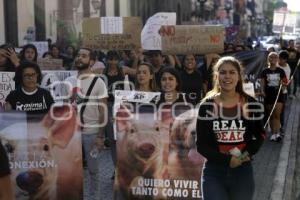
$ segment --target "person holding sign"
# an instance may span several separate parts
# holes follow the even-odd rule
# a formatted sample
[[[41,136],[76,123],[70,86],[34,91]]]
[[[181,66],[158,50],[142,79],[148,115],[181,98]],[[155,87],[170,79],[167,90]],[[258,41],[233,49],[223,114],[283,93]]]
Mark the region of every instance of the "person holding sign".
[[[12,185],[10,177],[10,171],[9,167],[8,158],[5,151],[4,147],[3,147],[0,139],[0,200],[11,200],[15,199],[13,194]]]
[[[5,110],[7,111],[9,110],[26,111],[27,114],[32,115],[46,114],[50,109],[51,106],[54,102],[53,98],[49,91],[45,89],[38,87],[41,82],[42,75],[39,67],[36,63],[30,62],[22,62],[17,69],[14,79],[16,86],[16,90],[11,91],[9,95],[7,96],[5,106]]]
[[[251,157],[258,151],[262,144],[264,139],[264,130],[262,120],[264,111],[262,105],[258,103],[255,99],[247,95],[243,90],[242,68],[238,60],[232,57],[224,57],[218,60],[214,68],[215,76],[213,89],[208,93],[199,106],[199,110],[196,129],[197,133],[197,142],[196,140],[197,151],[204,156],[207,160],[204,165],[201,177],[203,200],[252,200],[254,189],[254,181]]]

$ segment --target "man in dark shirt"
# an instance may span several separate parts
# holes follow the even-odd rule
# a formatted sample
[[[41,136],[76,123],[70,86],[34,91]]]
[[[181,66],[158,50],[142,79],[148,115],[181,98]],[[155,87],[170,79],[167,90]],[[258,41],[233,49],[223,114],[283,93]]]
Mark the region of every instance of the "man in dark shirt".
[[[8,160],[6,153],[2,145],[1,140],[0,141],[0,199],[6,200],[10,200],[14,199],[13,195],[11,182],[10,177],[10,171],[9,167]]]

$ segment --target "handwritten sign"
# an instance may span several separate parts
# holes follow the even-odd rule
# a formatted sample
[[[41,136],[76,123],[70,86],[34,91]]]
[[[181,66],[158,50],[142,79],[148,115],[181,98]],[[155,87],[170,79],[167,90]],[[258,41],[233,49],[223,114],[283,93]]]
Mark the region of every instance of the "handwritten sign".
[[[100,25],[101,23],[101,30],[100,28],[101,34],[122,34],[123,32],[123,22],[122,17],[101,17],[100,20],[101,20]]]
[[[5,100],[8,95],[11,91],[15,89],[15,83],[13,79],[15,75],[15,73],[13,72],[0,72],[0,112],[4,107]]]
[[[37,60],[38,65],[40,66],[41,70],[64,70],[63,65],[63,60],[61,59],[47,59],[49,58],[45,59],[39,58]]]
[[[285,33],[295,34],[296,29],[297,15],[295,12],[289,12],[291,13],[287,13],[285,17],[284,32]]]
[[[249,95],[253,97],[255,97],[255,95],[254,84],[250,82],[248,83],[244,83],[243,86],[244,91]]]
[[[162,38],[162,49],[163,53],[170,54],[186,54],[190,53],[197,54],[218,53],[222,53],[224,48],[224,26],[210,26],[188,25],[177,25],[175,26],[162,26],[159,32]]]
[[[138,17],[122,17],[122,19],[116,19],[108,18],[104,17],[104,19],[100,18],[89,18],[84,20],[82,25],[83,33],[83,46],[93,49],[97,49],[102,50],[104,49],[109,50],[128,50],[135,49],[140,47],[140,35],[142,27],[142,20]]]
[[[161,36],[159,35],[159,31],[162,25],[176,25],[176,13],[156,13],[156,14],[148,19],[142,31],[141,36],[141,40],[142,48],[146,50],[161,50]]]
[[[44,88],[50,91],[51,94],[55,101],[58,102],[63,100],[65,96],[67,96],[65,88],[66,88],[69,86],[64,82],[67,77],[73,76],[77,76],[78,72],[76,71],[58,71],[50,70],[52,71],[43,70],[42,73],[42,78],[41,82],[40,87]]]

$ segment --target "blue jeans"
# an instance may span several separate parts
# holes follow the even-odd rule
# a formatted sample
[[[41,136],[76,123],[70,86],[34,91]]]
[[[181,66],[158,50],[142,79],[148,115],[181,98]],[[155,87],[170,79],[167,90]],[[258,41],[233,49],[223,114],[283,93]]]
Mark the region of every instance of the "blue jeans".
[[[230,168],[229,166],[219,165],[210,162],[206,162],[203,168],[201,180],[202,193],[203,195],[203,200],[252,200],[253,195],[254,191],[254,184],[253,171],[252,167],[251,162],[247,162],[236,168]]]
[[[87,168],[89,177],[88,178],[88,183],[87,181],[88,186],[83,187],[89,189],[88,193],[91,200],[99,200],[100,196],[100,158],[99,154],[96,158],[93,158],[90,154],[91,151],[96,139],[97,135],[97,133],[93,134],[82,134],[82,142],[84,151],[84,155],[87,162]]]

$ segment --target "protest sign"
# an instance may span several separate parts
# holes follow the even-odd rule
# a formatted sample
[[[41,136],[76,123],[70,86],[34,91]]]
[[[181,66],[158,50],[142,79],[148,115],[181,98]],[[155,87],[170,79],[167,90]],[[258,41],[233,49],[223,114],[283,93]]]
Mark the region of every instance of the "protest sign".
[[[13,79],[15,75],[15,73],[13,72],[0,72],[0,110],[1,112],[4,108],[4,106],[5,100],[7,96],[11,91],[15,89],[15,83]]]
[[[261,95],[262,86],[261,81],[261,73],[264,68],[268,65],[266,57],[268,52],[265,50],[261,50],[256,51],[244,51],[238,52],[234,54],[230,54],[230,55],[235,57],[236,58],[243,64],[244,68],[244,79],[248,81],[246,82],[253,83],[254,87],[255,96],[256,98],[259,102],[263,102],[264,100],[262,96]]]
[[[255,95],[254,84],[250,82],[248,83],[243,83],[243,88],[245,92],[249,95],[253,97],[255,97]]]
[[[286,13],[284,27],[283,33],[284,31],[284,33],[295,34],[296,29],[297,17],[297,13],[295,12],[288,12],[290,13]]]
[[[0,129],[0,139],[4,147],[11,147],[11,149],[6,148],[9,160],[9,164],[11,171],[11,178],[16,199],[66,199],[79,200],[83,198],[83,177],[81,143],[81,133],[76,131],[76,112],[69,107],[58,107],[53,110],[53,115],[49,113],[43,117],[41,122],[27,122],[25,113],[0,113],[1,128]],[[69,118],[56,119],[54,116],[63,116],[67,111]]]
[[[37,49],[38,54],[38,58],[42,58],[43,54],[49,51],[48,42],[46,41],[40,41],[36,42],[30,42],[30,44],[33,44]]]
[[[189,25],[177,25],[175,26],[162,26],[159,32],[162,38],[162,52],[166,54],[196,54],[217,53],[222,53],[224,48],[224,31],[225,31],[223,26],[211,26]]]
[[[104,50],[128,50],[135,49],[140,47],[140,35],[142,27],[142,20],[138,17],[102,17],[100,18],[89,18],[84,20],[82,24],[83,34],[83,46],[93,49]]]
[[[294,34],[296,33],[297,23],[297,15],[300,13],[293,12],[279,11],[275,11],[273,17],[273,32],[276,33],[281,33]]]
[[[273,19],[273,32],[276,33],[282,33],[285,19],[285,13],[279,12],[274,12]]]
[[[115,120],[117,135],[117,162],[114,195],[114,199],[192,199],[201,199],[200,183],[201,169],[205,159],[195,150],[195,135],[196,121],[197,111],[193,109],[175,109],[175,111],[168,108],[158,109],[150,104],[144,105],[134,104],[140,108],[129,111],[126,104],[121,104],[116,113]]]
[[[61,59],[54,59],[50,58],[52,59],[46,58],[38,58],[37,61],[38,65],[40,66],[41,70],[64,70],[63,65],[63,60]]]
[[[69,86],[64,80],[68,77],[72,76],[76,76],[78,72],[76,71],[52,71],[43,70],[42,72],[42,76],[41,87],[46,89],[50,91],[52,96],[56,102],[62,100],[68,96],[68,94],[66,94],[67,89]]]
[[[176,13],[166,13],[160,12],[162,13],[157,13],[149,18],[146,23],[141,33],[141,40],[142,48],[146,50],[161,50],[161,36],[159,35],[159,31],[162,25],[176,25]]]

